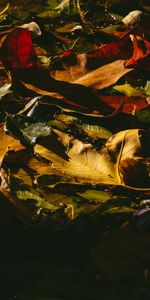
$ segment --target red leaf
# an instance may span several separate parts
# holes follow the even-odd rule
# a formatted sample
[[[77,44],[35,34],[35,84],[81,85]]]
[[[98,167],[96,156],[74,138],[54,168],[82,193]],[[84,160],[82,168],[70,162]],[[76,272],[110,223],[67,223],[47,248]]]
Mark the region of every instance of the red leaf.
[[[129,35],[126,33],[128,32],[124,32],[117,36],[121,39],[119,39],[110,43],[101,46],[86,54],[85,52],[86,59],[86,63],[85,67],[88,69],[95,69],[108,63],[119,59],[128,59],[132,54],[132,44]],[[78,60],[78,56],[73,55],[73,54],[70,50],[65,52],[63,56],[59,61],[59,62],[55,63],[53,67],[55,69],[61,69],[63,65],[63,64],[72,65],[73,65],[72,61],[75,65],[76,64]]]
[[[130,46],[127,41],[128,37],[127,38],[127,39],[118,40],[117,42],[113,42],[106,45],[102,46],[94,51],[88,54],[87,55],[87,59],[89,60],[93,58],[99,59],[98,60],[100,64],[104,64],[111,61],[118,59],[123,59],[129,57],[129,56],[131,52]],[[126,49],[125,47],[126,45]]]
[[[140,110],[148,106],[148,103],[145,98],[135,97],[130,97],[119,95],[115,95],[109,96],[101,95],[100,98],[101,100],[114,108],[117,108],[121,103],[123,99],[125,100],[124,105],[122,111],[122,112],[127,113],[132,113],[136,111]]]
[[[23,69],[32,67],[36,65],[37,61],[37,59],[34,48],[30,31],[26,29],[21,28],[17,28],[15,29],[9,33],[4,42],[1,49],[1,56],[4,64],[6,68],[12,72],[16,70],[17,69]]]

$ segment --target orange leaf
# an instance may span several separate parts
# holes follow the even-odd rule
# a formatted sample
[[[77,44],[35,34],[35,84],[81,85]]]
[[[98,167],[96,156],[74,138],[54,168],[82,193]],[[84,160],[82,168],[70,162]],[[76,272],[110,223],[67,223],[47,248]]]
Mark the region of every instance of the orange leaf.
[[[128,67],[136,67],[134,66],[141,68],[139,69],[144,69],[150,71],[150,42],[146,40],[142,39],[138,36],[131,36],[131,37],[133,44],[133,54],[131,58],[126,62],[125,66]]]

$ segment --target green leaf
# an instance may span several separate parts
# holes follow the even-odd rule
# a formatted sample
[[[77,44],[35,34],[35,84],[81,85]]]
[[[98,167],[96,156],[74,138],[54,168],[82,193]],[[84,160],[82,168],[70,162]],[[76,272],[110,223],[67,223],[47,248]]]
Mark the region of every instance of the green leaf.
[[[38,207],[39,207],[53,211],[57,210],[59,208],[55,206],[50,203],[46,202],[42,197],[40,197],[33,189],[29,191],[27,190],[20,190],[16,191],[16,195],[18,198],[19,199],[24,201],[28,200],[32,200],[35,201],[35,205]]]
[[[49,125],[55,128],[57,128],[64,131],[64,130],[69,129],[71,132],[71,134],[74,134],[74,131],[77,130],[81,133],[80,131],[83,130],[83,134],[87,134],[90,138],[95,139],[108,139],[112,134],[111,132],[103,127],[96,125],[91,125],[84,123],[82,123],[80,119],[80,122],[79,119],[75,117],[63,114],[59,114],[61,115],[57,115],[55,119],[48,122]],[[71,129],[72,127],[72,131]]]
[[[150,96],[150,81],[147,81],[147,82],[144,88],[145,94],[148,96]]]
[[[70,33],[78,29],[79,29],[83,28],[76,22],[72,22],[70,23],[69,23],[63,26],[56,29],[57,32],[64,33]]]
[[[55,10],[63,11],[64,9],[69,8],[71,0],[62,0],[60,4],[55,7]]]
[[[130,97],[131,96],[140,97],[144,97],[146,96],[145,89],[137,87],[134,87],[127,83],[126,84],[120,85],[116,85],[112,88]]]
[[[147,81],[146,85],[143,87],[132,86],[132,85],[127,83],[122,85],[116,85],[112,88],[114,89],[130,97],[130,96],[141,97],[150,96],[150,81]]]
[[[58,12],[54,10],[47,10],[43,11],[37,14],[37,18],[38,17],[42,19],[45,19],[58,17]]]
[[[86,199],[90,201],[100,202],[101,203],[105,202],[109,200],[111,196],[110,193],[104,191],[94,190],[88,190],[82,193],[79,193],[78,191],[77,195],[79,195]]]
[[[103,127],[95,125],[83,124],[78,127],[81,127],[88,135],[88,136],[94,139],[102,138],[103,139],[108,139],[112,134],[111,132]]]

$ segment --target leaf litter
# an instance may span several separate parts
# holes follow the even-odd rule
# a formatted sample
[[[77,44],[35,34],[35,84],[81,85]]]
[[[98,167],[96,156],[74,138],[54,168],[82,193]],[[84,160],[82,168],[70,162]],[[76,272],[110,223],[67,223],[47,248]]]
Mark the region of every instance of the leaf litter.
[[[10,190],[20,201],[24,200],[33,208],[34,204],[44,210],[51,212],[55,211],[52,199],[55,194],[57,210],[73,218],[85,210],[98,211],[100,204],[96,201],[98,193],[103,193],[106,186],[111,192],[117,186],[121,186],[125,189],[132,189],[144,194],[149,188],[149,154],[147,149],[149,134],[147,127],[147,118],[144,113],[149,111],[149,103],[147,99],[149,95],[149,51],[148,30],[142,24],[141,20],[144,15],[141,11],[137,15],[133,13],[134,20],[130,20],[131,14],[125,18],[119,16],[115,22],[110,14],[108,21],[110,27],[117,24],[122,28],[120,32],[113,31],[106,33],[105,26],[95,27],[88,19],[79,0],[76,5],[69,1],[63,1],[59,4],[52,5],[48,2],[38,14],[38,18],[45,21],[41,30],[37,23],[31,26],[33,22],[20,25],[17,19],[17,10],[16,12],[16,26],[7,32],[3,31],[5,38],[1,40],[1,59],[5,69],[11,74],[11,82],[1,87],[1,106],[4,110],[3,117],[4,126],[1,127],[1,136],[3,143],[1,150],[1,158],[2,168],[6,176]],[[3,106],[7,100],[6,94],[10,92],[19,98],[17,115],[11,115],[8,108],[5,113]],[[90,51],[85,52],[78,48],[83,37],[90,40],[92,47]],[[53,44],[58,43],[62,52],[52,56],[50,41],[54,39]],[[41,55],[50,61],[42,66],[38,48],[41,44],[46,51]],[[69,11],[74,17],[79,15],[80,20],[65,24]],[[122,132],[118,127],[124,118],[128,123],[129,118],[134,127],[127,129],[125,122],[121,124]],[[47,11],[56,12],[53,16],[58,22],[49,25],[50,15]],[[8,4],[2,13],[8,13],[8,26],[11,16],[8,11],[14,11]],[[82,198],[84,206],[76,204],[76,198]],[[65,193],[69,184],[71,188],[69,196]],[[25,99],[26,103],[20,110],[21,100]],[[25,161],[21,158],[18,170],[18,158],[25,155]],[[63,12],[65,22],[59,23]],[[21,184],[22,189],[16,188],[17,181]],[[59,195],[64,195],[62,204],[59,199]],[[112,193],[105,201],[116,196]],[[27,13],[33,15],[34,7]],[[86,191],[83,193],[79,192],[82,187]],[[91,187],[96,196],[92,196]],[[110,88],[111,95],[106,95]],[[42,35],[37,39],[38,32]],[[87,202],[91,196],[91,203]],[[83,198],[87,192],[88,197]],[[23,20],[27,19],[24,15]]]
[[[11,40],[11,43],[6,43],[0,61],[0,97],[0,137],[1,141],[0,148],[0,195],[1,201],[0,218],[2,286],[2,298],[35,299],[100,299],[128,299],[149,298],[149,198],[150,194],[149,175],[149,122],[150,118],[149,101],[149,56],[147,47],[149,40],[149,1],[108,0],[104,1],[80,1],[32,0],[12,0],[9,5],[3,0],[0,6],[0,45]],[[36,35],[36,31],[30,31],[29,28],[33,21],[37,22],[42,35]],[[14,43],[18,38],[18,45]]]

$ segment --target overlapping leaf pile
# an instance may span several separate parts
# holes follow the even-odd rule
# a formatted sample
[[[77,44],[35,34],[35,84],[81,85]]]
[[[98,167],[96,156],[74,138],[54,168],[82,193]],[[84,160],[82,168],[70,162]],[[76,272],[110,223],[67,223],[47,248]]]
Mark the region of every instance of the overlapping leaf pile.
[[[147,148],[149,136],[147,131],[135,129],[121,131],[114,135],[103,127],[84,124],[80,122],[77,118],[61,114],[53,118],[47,120],[39,121],[39,115],[30,117],[20,115],[12,117],[8,115],[6,120],[6,129],[2,126],[1,129],[1,140],[3,141],[0,153],[1,154],[2,182],[1,192],[20,208],[20,201],[25,201],[33,207],[37,215],[46,211],[52,215],[52,219],[56,215],[58,219],[64,215],[63,223],[67,219],[73,219],[82,213],[97,211],[101,208],[102,203],[114,197],[112,193],[108,192],[104,192],[104,188],[117,185],[147,192],[149,185],[148,157]],[[4,132],[7,129],[14,138]],[[89,190],[94,189],[91,195]],[[47,112],[49,108],[47,104]]]
[[[91,23],[86,20],[78,0],[75,7],[81,21],[67,27],[53,28],[44,23],[43,33],[35,22],[22,25],[18,24],[13,28],[1,31],[1,53],[3,85],[0,90],[1,104],[1,144],[0,148],[1,170],[1,192],[14,204],[19,208],[22,215],[28,219],[41,220],[46,215],[55,227],[57,222],[60,227],[82,215],[90,213],[101,215],[107,208],[106,201],[117,200],[123,196],[114,194],[117,186],[122,188],[121,192],[130,190],[137,191],[139,199],[145,199],[150,187],[149,176],[149,128],[150,64],[150,48],[148,22],[148,17],[140,12],[131,26],[126,20],[118,21],[123,31],[109,32],[109,28],[98,27],[94,28]],[[54,57],[51,53],[50,36],[63,44],[61,51]],[[60,20],[56,12],[68,9],[65,3],[70,4],[64,1],[46,16],[49,24],[49,17],[55,10],[56,20]],[[93,40],[88,51],[81,47],[86,38]],[[131,201],[125,210],[131,213],[137,205]],[[39,35],[34,45],[32,33]],[[42,21],[44,12],[37,15]],[[96,33],[98,34],[98,38],[94,42]],[[13,9],[6,5],[6,10]],[[67,51],[62,50],[65,45]],[[142,17],[139,22],[139,14]]]

